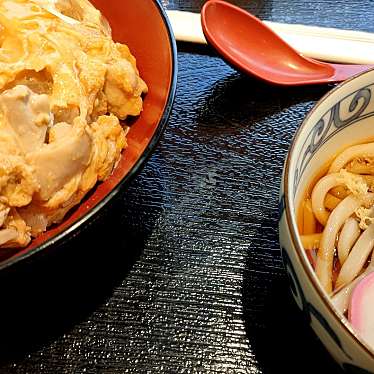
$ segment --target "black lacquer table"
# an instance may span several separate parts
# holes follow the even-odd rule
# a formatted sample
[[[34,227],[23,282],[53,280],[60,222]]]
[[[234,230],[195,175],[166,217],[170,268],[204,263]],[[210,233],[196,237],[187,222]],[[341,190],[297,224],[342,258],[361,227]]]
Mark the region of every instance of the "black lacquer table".
[[[340,372],[315,335],[305,323],[291,297],[279,250],[277,227],[277,201],[283,163],[293,135],[308,111],[332,86],[288,88],[275,87],[245,76],[231,69],[207,47],[179,43],[179,79],[177,95],[169,125],[157,149],[143,171],[132,182],[121,199],[108,209],[93,226],[64,246],[0,277],[0,373],[310,373],[336,373]],[[370,0],[335,1],[331,0],[289,0],[249,1],[237,0],[238,4],[267,20],[354,29],[374,32],[374,3]],[[204,1],[190,0],[163,0],[168,9],[199,11]]]

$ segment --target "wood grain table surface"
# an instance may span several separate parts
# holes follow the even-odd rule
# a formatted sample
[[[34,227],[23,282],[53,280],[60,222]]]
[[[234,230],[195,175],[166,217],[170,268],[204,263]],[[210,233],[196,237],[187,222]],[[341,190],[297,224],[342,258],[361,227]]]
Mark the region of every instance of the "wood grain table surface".
[[[85,233],[76,237],[70,244],[38,259],[35,264],[1,276],[0,333],[0,373],[34,373],[49,374],[74,373],[341,373],[303,319],[291,297],[279,250],[277,226],[277,201],[283,163],[293,135],[308,111],[332,86],[288,88],[274,87],[238,73],[228,66],[208,47],[179,43],[178,48],[179,75],[177,95],[168,127],[158,147],[144,169],[132,182],[119,201]],[[239,0],[232,1],[266,20],[343,28],[374,32],[374,2],[370,0],[335,1],[331,0]],[[166,8],[199,12],[204,0],[162,0]]]

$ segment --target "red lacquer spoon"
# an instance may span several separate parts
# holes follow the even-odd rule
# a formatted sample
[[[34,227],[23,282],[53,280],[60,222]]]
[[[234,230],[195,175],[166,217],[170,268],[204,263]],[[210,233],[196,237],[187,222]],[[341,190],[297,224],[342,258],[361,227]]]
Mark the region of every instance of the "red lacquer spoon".
[[[244,10],[222,0],[210,0],[202,7],[201,18],[203,30],[207,40],[226,61],[234,67],[244,72],[272,83],[283,85],[302,85],[343,81],[356,74],[374,67],[374,65],[354,65],[334,64],[322,62],[306,57],[297,52],[257,18]]]

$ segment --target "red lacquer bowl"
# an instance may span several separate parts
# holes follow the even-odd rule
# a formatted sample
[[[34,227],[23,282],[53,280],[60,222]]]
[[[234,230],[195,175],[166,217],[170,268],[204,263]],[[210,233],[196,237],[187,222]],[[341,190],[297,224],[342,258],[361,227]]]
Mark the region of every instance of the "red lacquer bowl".
[[[79,228],[90,220],[123,189],[146,162],[160,139],[170,114],[176,90],[177,72],[177,58],[176,45],[172,30],[162,6],[157,0],[90,0],[100,10],[108,20],[112,28],[114,40],[128,45],[132,53],[137,58],[137,65],[141,75],[148,85],[149,91],[144,100],[143,112],[131,125],[131,129],[128,135],[128,147],[123,154],[119,164],[110,178],[95,187],[94,191],[59,225],[51,228],[45,233],[32,241],[28,247],[18,250],[0,250],[0,270],[7,268],[39,252],[48,250],[48,248],[64,241],[76,234]]]

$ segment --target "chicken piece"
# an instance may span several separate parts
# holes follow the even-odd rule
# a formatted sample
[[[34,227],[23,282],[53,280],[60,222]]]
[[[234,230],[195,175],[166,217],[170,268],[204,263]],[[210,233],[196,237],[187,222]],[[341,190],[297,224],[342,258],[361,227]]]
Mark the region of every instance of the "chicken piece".
[[[73,126],[66,124],[57,125],[50,139],[50,143],[45,145],[37,151],[27,155],[26,160],[32,166],[35,171],[35,175],[40,187],[38,194],[38,198],[44,201],[48,200],[76,176],[82,174],[86,169],[90,161],[91,151],[91,140],[84,128],[77,126]]]
[[[49,103],[47,95],[37,95],[25,86],[17,86],[4,92],[0,96],[0,246],[13,247],[25,246],[31,241],[30,229],[19,215],[16,208],[26,206],[31,202],[34,195],[39,189],[39,185],[34,175],[34,170],[25,160],[25,154],[31,150],[40,149],[45,140],[48,126],[52,120],[49,108]]]
[[[138,73],[135,66],[129,60],[124,59],[108,67],[106,84],[104,89],[108,102],[108,107],[111,112],[121,119],[125,119],[129,115],[136,116],[141,112],[142,106],[142,100],[141,95],[147,91],[147,87],[143,81],[138,78]]]
[[[48,126],[53,123],[53,117],[50,111],[48,96],[35,94],[26,86],[20,85],[6,91],[0,95],[0,109],[2,113],[2,127],[9,127],[9,130],[14,132],[14,137],[17,144],[25,154],[41,147],[45,140]]]
[[[4,92],[0,96],[0,196],[6,198],[10,207],[21,207],[30,203],[35,192],[39,191],[40,186],[35,177],[33,167],[25,161],[25,155],[31,151],[36,151],[40,149],[45,141],[48,127],[54,117],[50,114],[48,96],[35,94],[30,89],[25,86],[17,86]]]
[[[68,211],[73,207],[78,204],[88,191],[92,189],[98,181],[104,180],[110,175],[120,158],[122,149],[126,146],[126,133],[120,124],[118,118],[114,116],[101,116],[96,123],[91,124],[87,130],[92,140],[91,154],[90,163],[83,173],[76,173],[61,189],[56,192],[46,201],[39,201],[34,199],[32,203],[26,207],[19,210],[20,214],[27,224],[31,229],[31,235],[36,236],[42,232],[51,224],[60,222]],[[58,124],[51,129],[50,136],[54,142],[63,141],[70,137],[70,133],[73,131],[70,125],[64,124]],[[75,126],[81,125],[77,119]]]
[[[16,229],[14,228],[10,228],[8,229],[4,229],[0,230],[0,245],[2,245],[6,243],[8,243],[8,247],[9,247],[11,242],[16,240],[18,236],[18,233]]]
[[[92,162],[92,165],[99,181],[105,180],[112,172],[120,158],[122,149],[124,149],[127,145],[126,134],[129,129],[121,126],[117,117],[112,115],[108,116],[100,116],[97,121],[91,124],[90,128],[94,142],[94,154]],[[86,174],[87,174],[91,171],[88,170]]]

